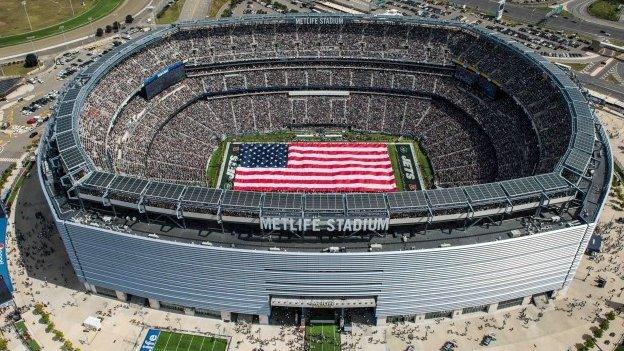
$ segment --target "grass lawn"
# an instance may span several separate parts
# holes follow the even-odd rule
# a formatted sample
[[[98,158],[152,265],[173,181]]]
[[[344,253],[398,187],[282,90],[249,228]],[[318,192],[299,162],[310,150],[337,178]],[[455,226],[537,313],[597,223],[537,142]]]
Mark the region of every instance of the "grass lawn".
[[[618,21],[620,15],[620,11],[619,6],[624,5],[624,1],[620,0],[597,0],[588,7],[588,10],[590,14],[596,17],[613,21]]]
[[[575,71],[581,71],[589,64],[587,63],[562,63],[569,66]]]
[[[156,351],[225,351],[227,348],[227,341],[224,339],[188,334],[177,333],[164,331],[161,331],[153,350]]]
[[[15,323],[15,326],[16,330],[21,337],[25,340],[27,346],[30,351],[37,351],[41,350],[41,348],[36,341],[31,338],[26,326],[23,320]]]
[[[433,185],[433,170],[429,159],[418,142],[414,142],[413,144],[416,154],[416,158],[421,171],[424,183],[426,189],[431,189]]]
[[[333,324],[316,324],[312,325],[306,326],[305,331],[305,351],[339,351],[341,348],[341,343],[340,334],[337,326]]]
[[[18,62],[20,63],[15,63],[6,65],[2,65],[2,69],[0,71],[0,77],[3,73],[5,77],[6,76],[24,76],[29,72],[36,68],[36,67],[27,68],[25,67],[23,62]]]
[[[64,26],[64,31],[75,29],[89,23],[89,17],[92,21],[106,16],[121,4],[124,0],[85,0],[86,6],[81,6],[81,0],[72,0],[76,16],[72,16],[68,0],[61,0],[56,2],[38,1],[27,1],[28,14],[34,30],[30,31],[24,9],[19,0],[0,0],[0,43],[0,47],[14,45],[32,40],[36,40],[63,33],[59,26]]]
[[[221,165],[223,161],[223,157],[225,152],[225,148],[227,144],[226,142],[221,142],[216,150],[212,153],[207,170],[208,185],[213,188],[217,186]]]
[[[215,0],[211,1],[210,6],[208,12],[208,17],[216,17],[217,14],[222,7],[230,1],[231,0]]]
[[[176,0],[172,5],[165,8],[162,12],[158,14],[156,21],[157,24],[169,24],[174,22],[178,20],[182,9],[185,2],[185,0]]]

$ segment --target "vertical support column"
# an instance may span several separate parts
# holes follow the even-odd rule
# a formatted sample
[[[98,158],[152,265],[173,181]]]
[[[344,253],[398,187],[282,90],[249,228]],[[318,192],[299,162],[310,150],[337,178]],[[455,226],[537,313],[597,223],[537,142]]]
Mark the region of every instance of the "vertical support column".
[[[267,315],[258,315],[259,319],[259,324],[262,325],[268,325],[269,323],[269,316]]]
[[[523,298],[522,305],[523,306],[525,306],[530,304],[531,302],[532,296],[526,296]]]
[[[302,326],[302,327],[306,325],[306,321],[308,313],[308,309],[304,307],[302,307],[301,311],[301,315],[300,326]]]
[[[487,308],[487,313],[493,313],[497,311],[498,309],[498,303],[492,303],[494,304],[490,304]]]
[[[551,294],[551,298],[557,300],[563,298],[567,293],[569,286],[569,285],[561,289],[553,290]]]
[[[231,320],[231,312],[221,311],[221,320],[224,322],[230,322]]]
[[[95,285],[85,282],[84,284],[85,288],[87,291],[92,293],[97,294],[97,290]]]
[[[386,325],[387,317],[385,316],[377,316],[376,319],[376,326],[384,326]]]
[[[149,298],[151,299],[148,299],[149,304],[150,308],[156,309],[160,309],[160,302],[158,300]]]
[[[115,290],[116,296],[119,301],[127,302],[127,294],[124,292]]]

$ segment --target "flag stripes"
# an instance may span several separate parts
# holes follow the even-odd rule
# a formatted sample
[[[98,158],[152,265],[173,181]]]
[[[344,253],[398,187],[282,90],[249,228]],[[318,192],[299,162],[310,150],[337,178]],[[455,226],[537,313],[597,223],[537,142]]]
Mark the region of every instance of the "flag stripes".
[[[235,169],[234,190],[245,191],[278,191],[301,192],[382,192],[396,191],[396,183],[386,144],[382,143],[348,143],[296,142],[287,144],[287,153],[282,145],[268,144],[246,144],[242,146],[241,165]]]

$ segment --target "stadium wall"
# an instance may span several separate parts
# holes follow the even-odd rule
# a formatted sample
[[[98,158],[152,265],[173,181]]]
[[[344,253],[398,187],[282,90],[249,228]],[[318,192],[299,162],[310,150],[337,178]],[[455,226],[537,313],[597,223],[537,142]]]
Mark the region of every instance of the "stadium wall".
[[[161,240],[68,222],[57,218],[57,224],[75,270],[81,280],[92,285],[181,306],[247,314],[270,315],[270,296],[334,297],[351,296],[373,296],[377,298],[376,317],[423,314],[428,312],[451,311],[468,307],[484,305],[545,292],[563,290],[569,285],[583,253],[586,242],[593,232],[593,226],[581,225],[523,237],[454,247],[407,251],[332,254],[259,251],[212,247]]]

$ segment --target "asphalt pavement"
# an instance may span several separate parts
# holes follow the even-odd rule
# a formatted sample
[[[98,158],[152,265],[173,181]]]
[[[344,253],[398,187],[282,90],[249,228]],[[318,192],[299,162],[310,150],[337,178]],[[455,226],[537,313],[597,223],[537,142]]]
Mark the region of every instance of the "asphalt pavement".
[[[523,22],[533,24],[538,24],[558,30],[562,30],[591,36],[595,38],[604,37],[604,34],[600,31],[605,31],[611,34],[613,38],[624,40],[624,28],[615,27],[601,23],[596,23],[590,22],[581,18],[573,17],[566,18],[561,15],[545,19],[545,14],[550,10],[534,6],[529,6],[507,3],[505,6],[505,16]],[[494,14],[498,6],[497,1],[487,0],[450,0],[454,3],[461,6],[465,5],[469,7],[478,9],[483,12]],[[577,0],[580,1],[589,1],[587,0]]]
[[[571,0],[564,4],[564,8],[577,17],[581,18],[588,22],[613,28],[620,29],[624,29],[624,24],[620,21],[611,21],[598,18],[591,16],[588,11],[588,7],[596,0]]]
[[[207,15],[211,0],[186,0],[180,14],[179,19],[181,21],[200,19],[205,19]]]

